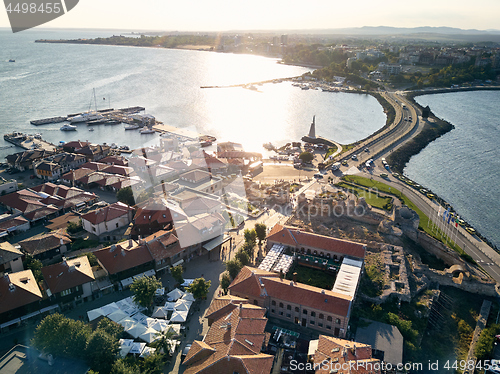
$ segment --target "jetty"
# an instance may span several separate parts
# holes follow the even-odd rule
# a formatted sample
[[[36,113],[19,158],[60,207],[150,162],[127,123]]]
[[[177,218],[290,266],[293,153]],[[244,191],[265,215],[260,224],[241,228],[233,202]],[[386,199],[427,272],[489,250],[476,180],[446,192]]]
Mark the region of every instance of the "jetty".
[[[4,135],[4,140],[10,143],[22,148],[26,150],[38,150],[55,151],[56,147],[54,144],[48,142],[43,140],[44,139],[37,138],[32,135],[22,133],[18,132],[14,132]]]
[[[107,119],[112,120],[118,120],[121,122],[126,122],[127,118],[125,118],[129,115],[135,114],[145,110],[145,108],[140,106],[135,106],[131,107],[117,109],[109,108],[96,111]],[[31,120],[30,123],[36,126],[55,123],[58,123],[71,120],[69,119],[84,113],[73,113],[65,116],[59,116],[42,119],[35,120]]]

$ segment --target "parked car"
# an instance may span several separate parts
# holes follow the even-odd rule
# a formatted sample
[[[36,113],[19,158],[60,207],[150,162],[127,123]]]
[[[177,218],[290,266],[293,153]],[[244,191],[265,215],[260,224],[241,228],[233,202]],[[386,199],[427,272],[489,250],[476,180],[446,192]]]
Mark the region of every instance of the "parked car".
[[[190,349],[192,344],[190,342],[188,345],[187,343],[183,350],[181,356],[181,360],[185,360],[184,359],[187,355]]]
[[[322,179],[323,177],[323,175],[319,173],[315,173],[317,174],[314,174],[314,177],[318,179]]]

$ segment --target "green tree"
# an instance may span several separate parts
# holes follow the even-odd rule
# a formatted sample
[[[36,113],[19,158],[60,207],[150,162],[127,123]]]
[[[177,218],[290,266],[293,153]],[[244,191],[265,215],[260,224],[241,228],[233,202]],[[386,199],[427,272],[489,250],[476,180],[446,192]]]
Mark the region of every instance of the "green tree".
[[[164,364],[163,360],[163,356],[160,354],[155,352],[155,353],[148,356],[140,363],[141,371],[141,373],[150,374],[161,374]]]
[[[119,340],[111,336],[101,329],[98,329],[93,332],[88,341],[85,351],[88,364],[92,370],[98,371],[102,374],[109,373],[111,370],[120,350]]]
[[[144,276],[134,280],[130,287],[133,293],[133,298],[136,303],[146,308],[150,308],[153,302],[154,296],[157,289],[162,287],[161,282],[154,276]]]
[[[177,265],[171,269],[171,273],[174,279],[175,279],[177,283],[182,284],[184,281],[183,277],[183,273],[184,271],[182,266],[181,265]]]
[[[207,296],[211,283],[210,279],[208,281],[201,277],[194,280],[188,288],[188,291],[192,293],[195,299],[205,299]]]
[[[256,244],[257,234],[255,229],[245,229],[244,231],[244,235],[245,243],[249,243],[253,245],[253,246]]]
[[[107,318],[104,318],[99,321],[97,328],[102,330],[112,337],[116,339],[120,339],[122,336],[124,332],[124,328],[122,326],[115,322]]]
[[[134,193],[131,187],[125,187],[117,191],[116,196],[117,200],[131,206],[135,205]]]
[[[307,163],[312,162],[313,158],[314,160],[314,155],[312,153],[308,152],[302,152],[299,156],[299,158],[302,162]]]
[[[32,271],[35,278],[37,282],[39,282],[43,280],[43,275],[41,271],[43,267],[43,265],[41,261],[37,259],[34,258],[31,254],[27,254],[23,265],[25,269],[30,270]]]
[[[80,219],[78,222],[68,222],[67,227],[67,232],[72,234],[80,231],[83,229],[82,222]]]
[[[479,337],[475,347],[474,354],[477,356],[478,360],[483,360],[489,358],[494,346],[494,341],[495,337],[500,331],[500,325],[495,324],[483,329]]]
[[[81,321],[76,321],[66,317],[58,313],[54,313],[44,318],[37,327],[32,342],[33,346],[39,350],[47,354],[55,354],[72,357],[83,357],[85,350],[87,340],[91,333],[90,327]]]
[[[225,262],[226,269],[228,272],[231,278],[232,279],[234,279],[236,277],[243,266],[242,265],[239,261],[235,260],[230,260]]]
[[[161,353],[165,354],[169,354],[170,350],[172,346],[173,340],[175,333],[171,328],[168,328],[168,329],[162,332],[158,332],[157,336],[157,340],[154,341],[153,346]]]
[[[141,374],[140,368],[138,366],[134,365],[130,365],[126,360],[122,359],[117,359],[114,363],[112,367],[111,372],[110,374]]]
[[[265,224],[261,223],[257,223],[256,225],[255,223],[255,229],[256,235],[259,241],[259,245],[261,244],[263,240],[265,240],[267,232],[267,228]]]
[[[228,271],[227,270],[223,272],[220,279],[220,285],[221,287],[224,291],[224,293],[227,293],[228,287],[230,286],[231,282],[231,277]]]
[[[247,252],[242,248],[235,254],[234,258],[243,266],[245,266],[249,264],[250,260],[250,258]]]

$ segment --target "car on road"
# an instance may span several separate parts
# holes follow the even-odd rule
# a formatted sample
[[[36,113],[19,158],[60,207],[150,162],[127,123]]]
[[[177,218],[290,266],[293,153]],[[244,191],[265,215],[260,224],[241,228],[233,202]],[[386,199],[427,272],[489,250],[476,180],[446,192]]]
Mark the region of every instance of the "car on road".
[[[322,179],[324,177],[323,174],[317,173],[313,175],[315,176],[314,177],[318,179]]]
[[[369,148],[365,148],[365,152],[369,152]]]
[[[379,175],[381,176],[380,177],[387,179],[388,178],[388,174],[387,173],[383,173]]]
[[[188,345],[187,343],[183,350],[181,356],[181,360],[185,360],[184,359],[187,355],[192,345],[190,342]]]
[[[356,155],[352,155],[351,159],[352,157],[352,160],[357,160],[357,156]]]
[[[346,160],[344,160],[344,162],[343,160],[341,164],[344,166],[347,166],[348,164]]]

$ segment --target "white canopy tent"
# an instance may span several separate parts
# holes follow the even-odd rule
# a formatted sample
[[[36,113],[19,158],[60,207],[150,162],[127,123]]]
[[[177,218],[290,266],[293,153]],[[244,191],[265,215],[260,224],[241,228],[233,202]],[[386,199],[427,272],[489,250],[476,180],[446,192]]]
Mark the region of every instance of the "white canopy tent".
[[[183,323],[187,320],[187,316],[188,312],[186,311],[176,311],[178,310],[174,311],[171,317],[170,322],[175,323]]]
[[[166,302],[164,307],[166,311],[167,310],[174,311],[175,309],[175,304],[177,303],[173,302]]]
[[[115,311],[121,309],[116,305],[117,304],[113,302],[113,303],[108,304],[100,308],[103,312],[105,316],[106,316],[114,312]]]
[[[118,310],[112,313],[107,316],[108,318],[115,322],[118,322],[125,318],[130,317],[126,313],[119,309]]]
[[[137,324],[138,323],[129,317],[126,317],[118,322],[124,329],[126,331]]]
[[[121,339],[119,340],[120,344],[120,355],[122,358],[126,356],[130,351],[132,348],[132,344],[134,343],[133,339]]]
[[[92,321],[100,317],[105,315],[103,310],[101,308],[97,308],[89,311],[87,311],[87,314],[89,321]]]
[[[187,300],[179,299],[175,304],[174,308],[176,312],[177,311],[189,311],[190,308],[192,304],[192,302]]]
[[[139,323],[146,325],[146,322],[148,317],[142,313],[140,312],[138,313],[137,313],[130,317],[132,318],[132,319]]]
[[[152,354],[156,351],[156,349],[151,347],[146,346],[139,357],[144,358]]]
[[[195,300],[195,299],[192,293],[188,292],[186,292],[182,297],[181,299],[184,300],[190,301],[194,302]]]
[[[132,345],[132,347],[129,353],[135,354],[139,354],[140,355],[142,353],[146,346],[146,343],[134,342]]]
[[[168,295],[169,301],[175,301],[182,297],[184,294],[185,293],[177,288],[176,288],[173,290],[166,294]]]
[[[133,326],[129,329],[125,331],[135,338],[137,338],[145,332],[146,332],[147,328],[147,327],[139,323],[135,323],[137,324]]]
[[[164,318],[166,319],[168,315],[168,310],[163,307],[156,307],[152,315],[152,317],[159,318]]]
[[[157,339],[158,339],[158,331],[152,328],[147,328],[147,329],[144,333],[139,336],[139,340],[140,339],[147,342],[147,343],[151,343]]]
[[[168,326],[168,322],[164,320],[154,319],[154,322],[150,322],[148,323],[148,327],[154,329],[158,332],[161,332],[165,330]]]

